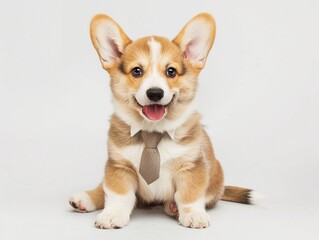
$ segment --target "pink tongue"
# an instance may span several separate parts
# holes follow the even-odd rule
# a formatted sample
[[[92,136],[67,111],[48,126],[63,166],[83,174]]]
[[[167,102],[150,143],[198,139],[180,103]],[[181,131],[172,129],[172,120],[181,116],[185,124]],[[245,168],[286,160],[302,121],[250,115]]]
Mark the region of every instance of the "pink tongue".
[[[158,120],[162,118],[165,112],[165,110],[164,106],[156,104],[154,104],[150,105],[144,106],[142,110],[144,114],[145,115],[151,120]]]

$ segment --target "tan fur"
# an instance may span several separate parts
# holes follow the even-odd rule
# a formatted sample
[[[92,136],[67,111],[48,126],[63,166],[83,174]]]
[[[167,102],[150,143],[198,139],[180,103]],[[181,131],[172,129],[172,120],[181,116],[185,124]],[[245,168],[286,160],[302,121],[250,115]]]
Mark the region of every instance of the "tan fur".
[[[118,194],[126,194],[130,188],[136,188],[137,186],[137,175],[135,170],[131,163],[127,161],[123,160],[118,161],[109,159],[105,170],[105,183],[107,187],[113,191]]]
[[[165,211],[170,215],[175,215],[169,213],[169,204],[174,201],[174,194],[178,193],[180,204],[191,204],[204,197],[206,207],[211,208],[220,200],[248,203],[249,190],[235,187],[224,187],[223,183],[224,179],[223,172],[220,164],[215,157],[212,144],[206,132],[200,123],[201,115],[195,111],[176,127],[174,140],[166,133],[161,141],[170,141],[177,148],[183,149],[184,155],[172,158],[165,162],[165,166],[171,174],[171,182],[173,186],[165,195],[155,200],[150,190],[143,181],[133,160],[135,156],[129,156],[125,155],[129,148],[136,149],[144,145],[140,132],[131,137],[131,124],[138,123],[142,126],[143,130],[152,131],[161,131],[165,133],[165,129],[159,127],[158,123],[144,120],[140,107],[135,98],[135,94],[143,82],[153,71],[151,51],[149,41],[155,41],[160,44],[160,51],[155,69],[166,82],[171,90],[178,89],[178,93],[165,108],[166,114],[162,125],[169,127],[171,123],[182,117],[194,99],[198,84],[197,77],[204,66],[209,51],[213,44],[215,36],[215,20],[208,14],[199,14],[186,24],[173,41],[163,37],[145,37],[132,42],[118,24],[108,16],[100,14],[93,18],[91,25],[91,36],[93,44],[99,55],[103,68],[109,72],[111,80],[110,85],[116,110],[123,110],[112,115],[110,122],[110,128],[108,138],[108,159],[105,169],[105,177],[102,183],[96,189],[86,192],[98,210],[104,207],[104,193],[102,184],[116,194],[125,196],[131,190],[135,191],[138,198],[138,205],[145,205],[164,204]],[[195,21],[203,21],[209,28],[210,34],[208,38],[207,54],[197,62],[191,61],[186,57],[183,47],[184,36],[189,25]],[[115,40],[119,57],[110,62],[103,59],[101,40],[99,32],[102,27],[110,23],[120,34],[120,38]],[[177,70],[177,74],[173,79],[166,76],[167,67],[173,67]],[[143,75],[137,78],[132,75],[131,70],[135,67],[143,68]],[[191,213],[191,207],[186,207],[181,210],[186,214]]]
[[[201,117],[199,113],[195,112],[193,115],[181,128],[176,131],[175,136],[176,141],[181,144],[183,145],[192,144],[190,143],[196,144],[198,140],[199,141],[200,141],[202,132],[202,127],[200,123],[200,121]],[[197,140],[197,141],[194,140],[198,139]]]
[[[96,208],[96,210],[103,209],[104,207],[104,195],[103,186],[101,182],[95,189],[87,191],[86,193],[89,195],[92,201]]]
[[[182,203],[187,204],[191,203],[195,201],[203,195],[207,187],[208,183],[208,179],[206,175],[206,171],[205,164],[203,159],[199,158],[198,160],[194,162],[193,166],[190,168],[185,169],[181,169],[176,175],[174,178],[174,182],[175,182],[177,188],[181,195],[181,199],[180,199]]]
[[[137,144],[141,142],[141,138],[139,134],[135,137],[131,137],[130,134],[130,126],[128,125],[117,116],[113,114],[110,121],[112,126],[109,130],[109,144],[113,144],[118,147],[124,147],[133,144]]]

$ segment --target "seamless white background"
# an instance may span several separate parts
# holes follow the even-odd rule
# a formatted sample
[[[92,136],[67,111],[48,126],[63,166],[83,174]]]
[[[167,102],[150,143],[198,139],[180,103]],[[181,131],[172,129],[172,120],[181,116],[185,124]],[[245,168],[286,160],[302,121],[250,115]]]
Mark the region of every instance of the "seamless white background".
[[[319,145],[319,70],[319,2],[315,0],[296,1],[273,0],[267,1],[239,0],[227,1],[160,1],[138,0],[79,1],[45,0],[16,1],[2,0],[0,4],[0,125],[0,239],[163,239],[263,239],[316,239],[319,234],[319,195],[318,191]],[[212,227],[204,230],[185,229],[163,214],[161,209],[138,210],[133,213],[131,223],[125,229],[108,231],[95,229],[93,225],[96,213],[80,214],[72,212],[67,202],[68,196],[73,193],[94,187],[101,180],[106,159],[106,140],[112,106],[107,73],[103,71],[89,37],[89,22],[96,13],[105,13],[113,17],[133,40],[148,35],[162,35],[172,39],[187,21],[195,15],[202,11],[213,13],[217,23],[217,37],[205,68],[200,76],[200,86],[197,102],[206,128],[214,143],[216,154],[223,166],[227,184],[251,187],[266,196],[260,205],[250,206],[221,202],[216,209],[208,211],[214,221]]]

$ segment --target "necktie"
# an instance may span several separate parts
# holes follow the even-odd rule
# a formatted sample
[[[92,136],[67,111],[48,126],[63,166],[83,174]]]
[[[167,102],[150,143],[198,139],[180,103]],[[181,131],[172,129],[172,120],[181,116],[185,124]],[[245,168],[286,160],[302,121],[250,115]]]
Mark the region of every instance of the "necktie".
[[[139,172],[144,179],[147,183],[148,184],[150,184],[159,178],[160,168],[160,155],[158,150],[157,147],[163,136],[163,133],[142,131],[141,135],[143,140],[145,144],[145,147],[142,153],[139,170]]]

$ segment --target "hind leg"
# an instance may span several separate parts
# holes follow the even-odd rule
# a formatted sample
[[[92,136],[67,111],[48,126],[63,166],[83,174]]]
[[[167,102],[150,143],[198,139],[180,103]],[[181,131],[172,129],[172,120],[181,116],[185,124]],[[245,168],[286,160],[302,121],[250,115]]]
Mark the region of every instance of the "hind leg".
[[[220,199],[223,193],[224,189],[223,181],[224,179],[223,175],[223,171],[219,162],[220,161],[215,160],[213,170],[210,175],[210,180],[209,185],[206,192],[206,208],[213,208]]]
[[[78,193],[71,196],[70,195],[69,201],[70,205],[74,208],[75,211],[82,212],[90,212],[102,209],[104,208],[104,193],[103,188],[101,182],[95,189],[84,192]]]
[[[176,203],[173,201],[167,201],[169,202],[165,202],[163,206],[164,212],[168,215],[177,219],[179,218],[178,209]]]

